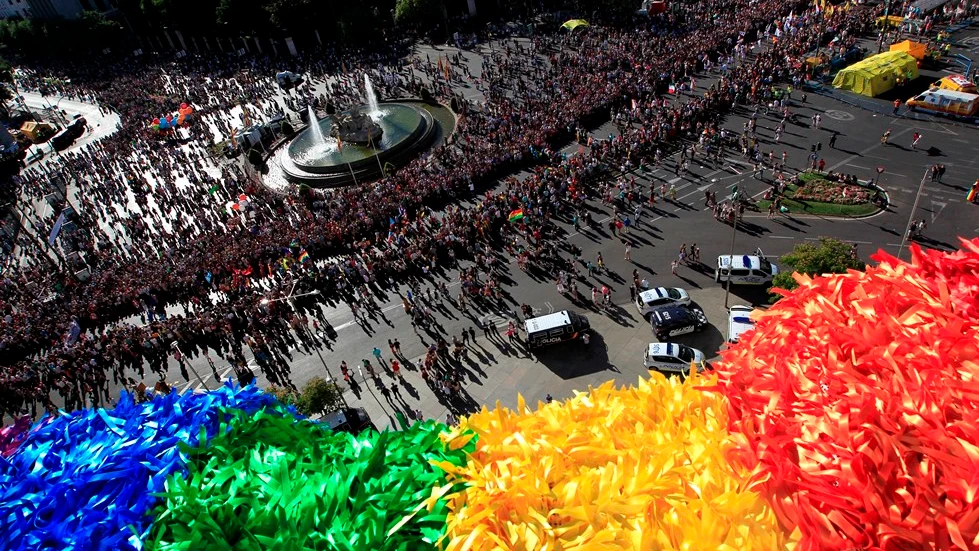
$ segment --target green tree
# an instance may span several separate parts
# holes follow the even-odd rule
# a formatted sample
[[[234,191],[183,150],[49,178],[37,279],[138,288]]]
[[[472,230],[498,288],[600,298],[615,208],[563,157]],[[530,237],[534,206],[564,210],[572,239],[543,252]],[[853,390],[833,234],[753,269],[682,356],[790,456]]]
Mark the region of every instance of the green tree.
[[[289,388],[272,385],[267,389],[267,393],[273,395],[281,404],[296,406],[301,400],[301,395],[297,392]]]
[[[852,245],[834,238],[821,237],[818,243],[802,243],[796,246],[791,253],[782,256],[780,264],[781,272],[774,277],[773,288],[780,288],[789,290],[796,289],[798,285],[792,276],[793,272],[813,276],[827,274],[839,274],[846,273],[848,269],[864,270],[867,265],[854,254]],[[780,296],[773,293],[772,302],[777,301]]]
[[[641,0],[575,0],[574,4],[579,14],[586,19],[592,16],[603,17],[628,16],[632,14],[641,7]]]
[[[442,17],[443,5],[441,0],[398,0],[395,7],[395,20],[398,25],[423,25],[427,26],[440,21]]]
[[[254,32],[266,29],[268,25],[268,14],[264,8],[265,4],[260,0],[219,0],[215,13],[217,22],[221,24],[227,24],[231,29],[245,33]]]
[[[267,13],[269,21],[277,28],[293,32],[301,30],[303,31],[315,28],[326,15],[323,3],[315,0],[270,0],[264,4],[264,9]]]
[[[11,64],[4,58],[0,57],[0,83],[12,84],[14,80],[13,77],[13,68]]]
[[[297,411],[305,415],[311,415],[321,413],[329,413],[343,408],[342,389],[334,383],[330,383],[319,377],[313,377],[303,388],[299,400],[295,404]]]

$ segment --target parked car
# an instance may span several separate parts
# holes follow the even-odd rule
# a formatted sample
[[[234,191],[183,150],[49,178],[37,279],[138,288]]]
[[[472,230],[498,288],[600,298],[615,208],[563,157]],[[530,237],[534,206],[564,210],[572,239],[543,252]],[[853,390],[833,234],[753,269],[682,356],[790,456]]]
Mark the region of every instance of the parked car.
[[[701,372],[705,369],[704,354],[700,350],[678,343],[649,343],[644,355],[644,366],[648,369],[668,373],[675,373],[688,374],[691,363],[697,365],[697,371]]]
[[[690,297],[687,291],[681,288],[659,287],[640,292],[636,295],[635,303],[641,315],[648,317],[649,313],[657,307],[674,304],[681,304],[685,305],[690,303]]]
[[[724,284],[757,285],[768,285],[779,272],[778,266],[767,259],[760,249],[751,255],[724,255],[718,256],[715,272],[715,281]]]
[[[750,316],[754,309],[752,306],[740,305],[735,305],[730,308],[729,317],[729,323],[728,342],[737,343],[741,335],[754,327],[754,322]]]
[[[704,311],[697,306],[669,305],[656,308],[650,312],[650,323],[654,334],[659,341],[665,341],[667,338],[703,330],[709,325]]]

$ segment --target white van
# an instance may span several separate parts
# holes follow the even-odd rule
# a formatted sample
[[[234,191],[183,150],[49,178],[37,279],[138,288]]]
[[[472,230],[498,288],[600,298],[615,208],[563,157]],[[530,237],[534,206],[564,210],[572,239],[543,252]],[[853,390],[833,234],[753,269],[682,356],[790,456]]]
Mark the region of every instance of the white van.
[[[286,88],[298,83],[302,78],[302,76],[298,74],[291,71],[281,71],[276,73],[275,77],[278,83],[281,87]]]
[[[527,334],[527,341],[530,348],[536,348],[541,346],[574,340],[590,330],[590,324],[587,318],[572,311],[566,310],[533,318],[528,318],[525,322],[525,327]]]
[[[718,256],[715,272],[715,282],[745,285],[766,285],[771,283],[775,275],[779,273],[778,266],[767,260],[759,248],[754,255],[724,255]]]
[[[741,335],[745,332],[753,328],[755,323],[751,316],[755,308],[751,306],[741,305],[735,305],[730,307],[729,318],[729,323],[728,342],[733,343],[737,343]]]

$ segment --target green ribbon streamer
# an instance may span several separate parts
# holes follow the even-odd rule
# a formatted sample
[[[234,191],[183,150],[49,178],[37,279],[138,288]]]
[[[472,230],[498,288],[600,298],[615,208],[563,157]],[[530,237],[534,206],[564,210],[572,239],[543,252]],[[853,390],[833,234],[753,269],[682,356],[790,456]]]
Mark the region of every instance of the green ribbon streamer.
[[[411,516],[416,507],[431,495],[432,488],[446,484],[445,473],[431,463],[444,461],[461,466],[475,449],[475,438],[459,450],[448,450],[439,437],[447,426],[433,421],[414,424],[401,432],[365,432],[358,435],[335,432],[310,421],[300,420],[284,410],[264,410],[251,415],[230,409],[223,412],[226,430],[199,447],[183,447],[189,459],[188,472],[172,475],[166,482],[145,547],[149,550],[173,551],[194,550],[402,550],[435,549],[437,540],[444,535],[448,507],[443,498],[429,511],[422,510]],[[391,534],[391,530],[407,516],[411,518]]]

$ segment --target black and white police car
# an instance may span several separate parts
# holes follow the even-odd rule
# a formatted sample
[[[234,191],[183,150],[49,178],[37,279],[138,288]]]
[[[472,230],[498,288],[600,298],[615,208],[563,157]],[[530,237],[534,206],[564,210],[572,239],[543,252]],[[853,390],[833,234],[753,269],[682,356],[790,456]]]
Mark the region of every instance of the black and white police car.
[[[638,293],[635,300],[635,304],[641,315],[648,317],[651,311],[662,306],[677,304],[688,304],[690,301],[689,293],[685,290],[681,288],[658,287]]]
[[[708,321],[702,309],[694,305],[683,306],[679,305],[670,305],[654,309],[650,313],[650,321],[651,327],[658,340],[664,341],[671,337],[704,330],[708,325]]]
[[[705,369],[704,354],[700,350],[678,343],[650,343],[644,354],[644,365],[647,369],[659,371],[665,373],[675,373],[688,374],[691,363],[697,366],[697,371],[701,372]]]

